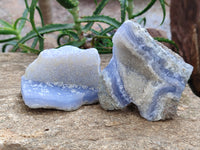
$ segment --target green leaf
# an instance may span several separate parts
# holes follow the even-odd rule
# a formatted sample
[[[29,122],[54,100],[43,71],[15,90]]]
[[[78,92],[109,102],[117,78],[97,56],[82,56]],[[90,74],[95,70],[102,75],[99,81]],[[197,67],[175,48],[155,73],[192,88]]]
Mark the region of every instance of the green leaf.
[[[79,5],[79,1],[77,0],[56,0],[57,2],[65,8],[67,9],[71,9],[78,6]]]
[[[19,18],[15,21],[15,22],[13,26],[15,26],[12,28],[17,29],[17,25],[20,20],[30,21],[26,18],[21,17]]]
[[[26,22],[26,20],[21,20],[18,27],[18,28],[19,31],[20,33],[23,28]],[[22,19],[23,18],[27,18],[28,14],[28,9],[25,9],[23,13]]]
[[[17,42],[15,41],[11,41],[6,43],[2,46],[2,52],[5,52],[6,51],[6,47],[10,45],[15,46]]]
[[[125,21],[126,17],[126,6],[127,8],[126,4],[126,0],[119,0],[121,8],[121,23],[123,23]]]
[[[93,15],[97,15],[100,14],[103,9],[109,1],[110,0],[102,0],[98,5],[93,13]]]
[[[14,38],[11,38],[0,40],[0,43],[8,42],[11,41],[19,39],[16,37],[12,37]]]
[[[39,41],[39,49],[40,51],[44,50],[44,38],[38,37]]]
[[[19,46],[21,50],[22,48],[22,52],[28,53],[26,52],[28,52],[36,54],[40,54],[38,53],[42,52],[36,49],[31,48],[25,45],[20,43]]]
[[[58,48],[66,45],[72,45],[77,47],[81,47],[86,41],[86,38],[82,39],[84,40],[78,41],[72,41],[58,47]]]
[[[98,36],[93,37],[92,41],[92,45],[97,49],[99,53],[110,53],[112,52],[112,48],[113,44],[112,41],[112,37],[106,36],[102,36],[96,35]]]
[[[178,50],[175,52],[179,53],[179,49],[175,42],[171,40],[165,38],[159,37],[154,37],[154,39],[160,42],[163,42],[168,43],[174,46],[176,46],[174,47]]]
[[[94,1],[97,6],[97,0],[94,0]]]
[[[18,35],[18,32],[12,29],[8,28],[1,28],[0,26],[0,34],[9,35],[11,34]]]
[[[95,40],[97,40],[101,39],[102,41],[102,39],[106,40],[104,39],[109,40],[107,39],[112,40],[112,37],[106,36],[96,35],[98,36],[94,36],[92,40],[93,46],[95,42]],[[100,44],[102,43],[97,43]],[[111,41],[111,43],[112,43],[112,42]]]
[[[156,1],[157,0],[151,0],[151,2],[140,12],[136,14],[131,17],[132,19],[136,17],[141,15],[147,11],[153,6]]]
[[[93,39],[112,39],[112,37],[106,36],[96,35],[98,36],[94,36]]]
[[[73,38],[73,40],[78,41],[79,39],[79,38],[76,32],[72,31],[65,31],[59,35],[57,39],[57,44],[60,45],[61,45],[60,40],[62,38],[65,36],[69,36],[69,38]]]
[[[39,35],[40,34],[44,34],[57,31],[63,30],[72,29],[74,28],[74,24],[49,24],[51,25],[46,25],[43,27],[38,28]],[[37,35],[33,30],[31,31],[25,35],[22,39],[18,41],[17,45],[15,45],[15,46],[12,50],[14,53],[17,50],[18,46],[19,43],[23,43],[22,44],[32,38],[37,37]]]
[[[115,29],[113,26],[111,26],[105,29],[105,30],[100,33],[100,35],[104,35],[108,33],[109,32],[110,32]]]
[[[41,36],[39,36],[38,40],[39,38],[39,48],[41,52],[44,48],[44,39],[42,34]],[[40,16],[42,27],[45,25],[44,22],[41,10],[40,9],[37,5],[36,7],[36,11],[37,10]]]
[[[30,17],[29,17],[32,27],[32,29],[36,32],[38,36],[42,37],[39,33],[35,25],[34,15],[36,6],[38,1],[39,0],[32,0],[32,2],[30,8]]]
[[[126,10],[128,14],[128,19],[131,20],[129,19],[133,19],[131,18],[133,14],[134,4],[134,0],[127,0],[127,5],[126,3],[127,7]]]
[[[82,22],[102,22],[110,25],[116,28],[120,28],[118,27],[122,24],[116,20],[115,19],[108,16],[101,15],[97,15],[95,16],[86,16],[80,19],[79,21]]]
[[[165,1],[164,1],[166,6],[170,7],[169,3],[168,3]]]
[[[69,36],[75,40],[79,40],[78,34],[76,32],[68,30],[69,31],[64,31],[64,33],[69,35]]]
[[[24,0],[25,4],[27,10],[29,10],[29,6],[27,0]]]
[[[100,29],[101,33],[103,30],[103,28],[99,23],[97,24]]]
[[[142,18],[140,18],[136,21],[140,24],[144,23],[143,24],[144,27],[146,24],[146,18],[144,17]]]
[[[1,19],[0,20],[0,24],[4,26],[5,27],[9,28],[13,28],[13,26],[7,22]]]
[[[166,15],[165,2],[165,0],[159,0],[162,8],[163,14],[163,19],[160,25],[162,25],[164,22]]]
[[[57,39],[57,43],[60,47],[62,44],[60,42],[61,38],[65,37],[66,36],[70,37],[68,36],[70,35],[63,33],[59,35]]]
[[[101,34],[97,31],[93,29],[91,29],[91,32],[96,35],[100,35]]]
[[[44,22],[43,16],[41,10],[37,5],[36,8],[40,16],[41,20],[42,27],[43,26],[45,25]]]
[[[100,14],[103,9],[109,1],[110,0],[102,0],[96,8],[94,12],[93,11],[93,16],[98,15]],[[88,23],[84,28],[84,30],[88,31],[89,30],[90,30],[94,23],[92,22]]]
[[[39,37],[36,37],[33,42],[31,46],[31,48],[35,48],[39,39],[37,38]]]

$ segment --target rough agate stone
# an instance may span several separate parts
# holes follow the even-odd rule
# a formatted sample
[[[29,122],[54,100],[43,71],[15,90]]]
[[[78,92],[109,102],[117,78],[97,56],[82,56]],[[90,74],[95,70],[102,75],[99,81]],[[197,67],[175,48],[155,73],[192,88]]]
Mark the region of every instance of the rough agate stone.
[[[21,80],[21,90],[23,99],[26,105],[32,108],[52,108],[69,111],[78,109],[81,105],[86,104],[92,104],[98,102],[98,93],[97,95],[98,87],[98,80],[100,69],[100,58],[98,53],[96,49],[92,48],[92,49],[83,50],[72,46],[65,46],[58,49],[53,49],[45,50],[41,52],[37,59],[28,66],[26,70],[24,75]]]
[[[182,93],[193,69],[192,66],[184,62],[182,58],[164,46],[156,42],[145,29],[140,27],[138,24],[131,21],[126,21],[116,32],[113,38],[113,56],[109,64],[102,72],[100,76],[99,87],[99,100],[102,107],[107,110],[122,109],[133,102],[137,106],[140,113],[143,117],[150,121],[164,120],[170,118],[176,114],[176,109]]]

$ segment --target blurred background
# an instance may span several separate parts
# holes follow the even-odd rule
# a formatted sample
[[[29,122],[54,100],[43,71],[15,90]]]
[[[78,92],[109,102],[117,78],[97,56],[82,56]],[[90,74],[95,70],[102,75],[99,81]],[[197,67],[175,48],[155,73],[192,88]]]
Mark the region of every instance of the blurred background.
[[[146,26],[144,27],[148,28],[152,28],[161,29],[165,31],[166,31],[168,38],[171,38],[170,27],[169,11],[169,7],[167,5],[166,8],[166,17],[165,22],[161,25],[160,25],[163,16],[161,7],[159,3],[159,1],[157,1],[155,5],[143,15],[139,17],[145,16],[147,19]],[[14,22],[17,18],[21,17],[25,8],[24,0],[0,0],[0,18],[9,22]],[[48,2],[51,7],[51,12],[47,11],[46,9],[46,13],[50,13],[51,19],[47,18],[53,23],[72,23],[73,21],[72,15],[63,7],[55,0],[47,0],[50,2]],[[117,19],[118,20],[120,20],[120,5],[118,0],[110,0],[109,2],[103,10],[101,14],[107,15]],[[80,4],[79,3],[80,11],[80,16],[92,15],[92,14],[96,7],[94,0],[79,0]],[[44,36],[48,36],[45,41],[45,48],[49,48],[56,47],[57,45],[56,41],[57,35],[56,33],[52,33]],[[134,11],[135,13],[140,11],[146,7],[149,2],[149,0],[134,0]],[[22,32],[24,35],[32,29],[30,23],[26,23],[25,27]],[[40,18],[37,12],[35,14],[35,22],[40,25]],[[94,28],[98,28],[98,26],[94,24]],[[169,4],[170,4],[170,0],[165,1]],[[28,0],[29,4],[31,3],[31,0]],[[106,26],[106,24],[102,24],[102,26]],[[2,45],[1,43],[0,50]],[[0,36],[1,40],[2,36]],[[99,3],[100,0],[98,0]]]

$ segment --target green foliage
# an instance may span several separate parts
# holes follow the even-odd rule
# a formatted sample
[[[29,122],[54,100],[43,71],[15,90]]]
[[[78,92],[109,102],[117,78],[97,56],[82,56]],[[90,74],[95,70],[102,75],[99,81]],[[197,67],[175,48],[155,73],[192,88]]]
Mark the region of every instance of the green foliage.
[[[155,4],[156,0],[151,0],[151,2],[141,11],[131,16],[132,19],[145,13],[146,12]]]
[[[21,43],[19,45],[20,49],[21,48],[23,53],[32,53],[39,54],[41,51],[38,50],[27,46]]]
[[[111,26],[107,28],[102,31],[101,31],[100,35],[106,35],[108,33],[112,33],[110,32],[114,31],[115,27]]]
[[[6,47],[9,46],[14,46],[18,43],[14,40],[12,40],[3,45],[2,50],[2,52],[5,52],[6,51]]]
[[[4,27],[0,27],[0,34],[5,35],[10,35],[13,37],[5,39],[1,40],[0,39],[0,43],[5,43],[13,41],[19,40],[21,38],[20,35],[22,27],[25,24],[23,23],[24,21],[22,20],[27,18],[18,18],[15,22],[14,24],[11,24],[1,19],[0,20],[0,24]],[[7,43],[9,44],[5,45],[4,47],[4,44],[2,50],[4,53],[6,46],[7,48],[7,45],[14,45],[12,44]],[[26,9],[24,13],[25,15],[26,13]],[[19,25],[17,28],[17,24],[19,23]],[[11,42],[13,43],[15,42]]]
[[[82,45],[85,44],[86,40],[84,37],[82,40],[74,41],[66,42],[68,43],[58,46],[60,47],[66,45],[72,45],[78,47],[84,46]]]
[[[96,15],[94,16],[86,16],[80,19],[79,21],[82,22],[102,22],[110,25],[116,28],[117,28],[122,24],[115,19],[108,16],[100,15]]]
[[[28,14],[28,12],[29,12],[27,8],[24,10],[24,12],[21,18],[26,18],[24,19],[19,19],[21,20],[19,24],[18,30],[19,30],[20,33],[21,31],[25,25],[27,19],[28,20],[27,18]],[[16,22],[19,23],[17,21],[18,19],[14,22]]]
[[[31,25],[32,25],[32,29],[36,32],[38,36],[41,36],[38,32],[36,28],[35,23],[34,16],[36,7],[38,0],[32,0],[32,2],[30,8],[30,17],[29,17]]]
[[[66,43],[67,45],[67,42],[70,42],[74,40],[74,41],[78,41],[79,39],[78,34],[76,32],[72,31],[68,30],[70,31],[64,31],[58,36],[57,40],[57,44],[60,46],[62,46],[61,42],[60,41],[62,38],[67,36],[68,37]]]
[[[113,48],[112,38],[108,36],[99,36],[101,35],[93,37],[92,45],[99,51],[99,53],[105,54],[108,53],[112,53],[112,46]]]
[[[127,1],[125,0],[119,0],[121,9],[121,23],[123,23],[125,21],[126,17],[126,8],[127,6],[126,5]]]
[[[130,18],[130,19],[134,19],[134,18],[139,16],[143,14],[149,10],[155,3],[157,0],[151,0],[149,4],[141,11],[137,13],[132,15]],[[160,4],[162,8],[163,14],[163,18],[161,24],[161,26],[164,22],[166,15],[166,11],[165,7],[166,3],[165,0],[159,0]]]
[[[94,1],[97,6],[97,0],[94,0]]]
[[[73,29],[74,24],[73,26],[73,24],[49,24],[51,25],[47,25],[43,27],[37,28],[37,30],[40,35],[43,34],[49,33],[62,30]],[[31,31],[24,36],[24,37],[20,39],[14,47],[13,46],[12,52],[14,52],[19,48],[19,44],[21,43],[23,44],[27,41],[33,38],[38,37],[38,34],[33,30]]]
[[[133,0],[127,0],[127,8],[126,8],[128,15],[128,19],[133,19],[131,18],[133,13],[134,4]]]
[[[93,12],[91,16],[87,16],[79,17],[79,0],[55,0],[70,12],[73,18],[73,23],[69,24],[54,24],[44,25],[43,17],[40,8],[37,6],[38,0],[31,0],[29,6],[28,0],[24,0],[26,8],[23,13],[23,15],[19,18],[12,24],[0,19],[0,23],[2,27],[0,27],[0,34],[5,35],[10,35],[10,37],[5,39],[0,40],[0,43],[4,43],[2,48],[2,52],[5,52],[7,46],[13,46],[11,50],[12,52],[16,52],[20,47],[21,52],[30,53],[34,53],[39,54],[44,48],[44,34],[51,33],[57,31],[61,32],[58,36],[57,41],[58,47],[65,45],[73,45],[78,47],[87,48],[88,42],[92,42],[88,45],[91,45],[98,49],[100,53],[112,53],[112,37],[119,26],[126,20],[126,16],[128,16],[128,19],[133,19],[145,13],[155,4],[156,0],[151,0],[147,6],[141,11],[133,15],[134,1],[132,0],[119,0],[120,7],[121,13],[121,21],[119,21],[114,18],[108,17],[110,16],[100,15],[105,6],[108,4],[109,0],[102,0],[98,2],[94,0],[96,7],[95,11]],[[28,32],[25,36],[21,37],[21,32],[25,25],[27,21],[31,23],[32,30]],[[163,13],[163,18],[161,24],[164,22],[166,14],[165,6],[166,4],[165,0],[159,0]],[[94,30],[92,27],[95,22],[99,22],[107,24],[108,26],[107,28],[103,28],[99,23],[100,30]],[[35,18],[35,11],[37,11],[39,15],[41,20],[41,25],[36,27]],[[145,26],[146,22],[146,18],[145,17],[141,18],[137,18],[137,22]],[[27,41],[32,39],[33,42],[30,47],[26,44]],[[159,41],[164,39],[155,38]],[[38,44],[39,50],[35,48]],[[87,23],[83,26],[83,22]],[[88,34],[90,36],[84,36]]]
[[[4,27],[11,28],[12,28],[12,25],[5,21],[1,19],[0,20],[0,25],[1,23]]]
[[[110,0],[102,0],[98,5],[93,13],[93,16],[98,15],[100,14],[103,9],[109,1]],[[92,26],[94,23],[95,22],[89,22],[84,28],[84,30],[88,31],[89,30],[90,30]],[[97,5],[97,2],[96,3]]]
[[[78,0],[57,0],[58,4],[59,2],[61,6],[62,4],[63,7],[67,9],[71,9],[78,6],[79,2]]]
[[[166,5],[165,0],[159,0],[162,8],[163,14],[163,19],[161,23],[162,24],[163,24],[166,16],[166,12],[165,5],[165,3]]]

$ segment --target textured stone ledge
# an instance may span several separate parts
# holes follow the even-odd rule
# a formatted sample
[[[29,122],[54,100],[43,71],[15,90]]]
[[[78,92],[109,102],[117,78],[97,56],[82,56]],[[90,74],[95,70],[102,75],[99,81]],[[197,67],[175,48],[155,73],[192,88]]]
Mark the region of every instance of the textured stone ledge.
[[[137,110],[132,107],[122,111],[104,111],[99,105],[83,106],[79,110],[71,112],[58,111],[54,110],[44,110],[42,109],[32,110],[25,106],[21,98],[20,91],[20,79],[29,63],[37,57],[34,55],[11,53],[0,54],[0,150],[12,150],[16,149],[21,150],[30,150],[35,149],[39,150],[68,149],[77,150],[92,149],[90,150],[99,149],[119,150],[126,149],[170,149],[198,149],[200,146],[200,99],[194,95],[188,87],[184,91],[178,107],[178,115],[172,120],[156,122],[149,122],[142,118],[140,116]],[[102,55],[102,69],[109,61],[112,55]]]

